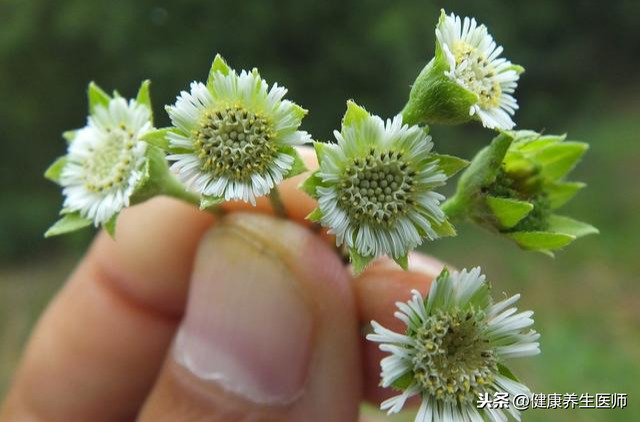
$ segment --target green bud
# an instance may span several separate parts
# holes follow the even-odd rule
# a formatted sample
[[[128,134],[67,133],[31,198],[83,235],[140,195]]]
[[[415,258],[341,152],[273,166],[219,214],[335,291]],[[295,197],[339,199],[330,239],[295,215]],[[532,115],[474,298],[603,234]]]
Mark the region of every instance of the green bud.
[[[456,194],[442,205],[449,218],[466,219],[514,241],[523,249],[540,251],[548,254],[567,245],[577,238],[599,232],[592,225],[555,214],[556,210],[563,205],[585,185],[577,182],[568,182],[564,179],[580,160],[588,148],[586,143],[565,140],[565,136],[543,135],[530,131],[503,132],[494,139],[491,144],[479,152],[462,175],[458,184]]]

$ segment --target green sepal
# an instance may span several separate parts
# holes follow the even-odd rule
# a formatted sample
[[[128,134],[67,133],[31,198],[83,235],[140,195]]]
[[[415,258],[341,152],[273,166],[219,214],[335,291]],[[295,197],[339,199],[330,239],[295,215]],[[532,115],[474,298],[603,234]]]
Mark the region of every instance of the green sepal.
[[[204,210],[217,205],[224,202],[224,197],[219,197],[202,195],[201,197],[199,206],[200,210]]]
[[[214,77],[216,72],[220,72],[222,74],[226,76],[231,72],[231,68],[227,64],[220,54],[217,54],[214,59],[208,76],[207,83],[207,87],[212,88],[213,84]]]
[[[501,133],[492,140],[491,144],[479,151],[462,174],[458,182],[455,195],[451,197],[443,203],[442,208],[450,219],[464,219],[468,217],[479,208],[483,206],[480,202],[482,197],[482,189],[494,182],[502,164],[504,158],[514,138],[507,132]]]
[[[514,226],[529,214],[535,206],[529,202],[506,198],[488,196],[485,198],[487,205],[501,226],[506,229]]]
[[[352,265],[354,274],[357,275],[361,273],[370,263],[375,257],[369,256],[363,256],[359,254],[355,248],[349,248],[349,254],[350,260]]]
[[[45,232],[44,236],[46,238],[59,235],[64,234],[78,230],[86,227],[92,225],[92,221],[83,217],[79,213],[75,212],[71,213],[65,214]]]
[[[308,171],[308,169],[305,164],[297,150],[291,146],[285,146],[281,148],[285,153],[293,157],[294,161],[291,168],[287,174],[286,173],[285,179],[290,178]]]
[[[406,271],[409,269],[408,256],[406,253],[405,255],[404,255],[400,257],[393,257],[393,259],[402,269]]]
[[[406,390],[411,384],[414,380],[414,374],[411,372],[407,372],[401,376],[392,383],[391,387],[397,390],[402,391]]]
[[[324,151],[327,145],[325,143],[319,142],[314,142],[313,145],[316,155],[317,160],[319,165],[321,165],[323,157]]]
[[[536,231],[534,232],[519,232],[505,233],[506,236],[512,239],[522,248],[526,250],[542,250],[540,251],[559,249],[569,244],[576,239],[576,236],[568,234],[543,231]]]
[[[167,134],[175,130],[174,128],[163,128],[150,131],[141,136],[140,139],[141,140],[157,147],[161,149],[166,151],[170,150],[169,140]]]
[[[292,111],[295,116],[300,120],[301,120],[308,114],[308,110],[298,105],[299,104],[292,103],[291,106]]]
[[[439,169],[443,171],[448,178],[450,178],[460,171],[468,166],[470,162],[464,159],[455,156],[442,154],[430,154],[430,158],[431,157],[438,160],[438,165]]]
[[[58,158],[48,167],[44,174],[45,178],[59,184],[60,182],[61,173],[69,158],[65,155]]]
[[[358,105],[352,100],[347,100],[347,110],[343,118],[342,125],[345,126],[349,126],[360,123],[369,117],[369,113],[362,107]]]
[[[114,239],[115,239],[116,226],[119,213],[115,213],[107,222],[105,222],[102,226],[109,235]]]
[[[560,179],[572,170],[588,149],[588,144],[581,142],[563,142],[557,144],[551,145],[536,152],[532,157],[535,162],[541,166],[541,174],[546,177],[552,180],[556,180]]]
[[[521,382],[519,378],[507,367],[501,363],[497,363],[498,372],[507,378],[519,383]]]
[[[422,70],[415,81],[411,89],[408,101],[401,113],[404,122],[411,125],[420,123],[429,124],[458,124],[467,122],[474,118],[469,112],[471,107],[478,102],[478,95],[464,88],[446,76],[445,72],[449,70],[449,64],[443,53],[439,53],[437,47],[436,56]]]
[[[140,104],[145,105],[153,115],[153,111],[151,102],[150,93],[150,89],[149,91],[151,80],[144,80],[141,85],[138,91],[136,98],[136,102]],[[153,121],[153,116],[150,120]]]
[[[322,180],[319,176],[319,171],[316,170],[312,173],[299,185],[299,189],[306,193],[314,199],[318,197],[316,190],[318,186],[322,186]]]
[[[582,189],[587,185],[581,182],[552,182],[543,187],[549,201],[550,208],[553,210],[561,207],[570,200]]]
[[[323,214],[320,208],[315,208],[311,213],[306,216],[306,219],[313,222],[319,223],[321,220],[323,216]]]
[[[504,158],[513,140],[512,136],[505,132],[495,137],[492,141],[490,145],[479,151],[461,176],[458,185],[457,194],[468,195],[473,195],[480,191],[483,187],[487,186],[494,182],[501,166]]]
[[[436,232],[439,237],[452,237],[457,235],[455,228],[447,218],[442,223],[438,223],[431,220],[432,229]]]
[[[75,129],[77,130],[71,130],[63,132],[62,136],[66,141],[69,146],[72,143],[76,136],[79,129]]]
[[[556,233],[560,233],[574,236],[576,239],[591,234],[599,234],[599,230],[590,224],[573,219],[565,216],[556,215],[552,215],[547,218],[548,226],[548,230]]]
[[[96,107],[101,106],[107,108],[110,101],[111,97],[96,84],[93,81],[89,83],[88,92],[89,107],[90,115],[94,113]]]

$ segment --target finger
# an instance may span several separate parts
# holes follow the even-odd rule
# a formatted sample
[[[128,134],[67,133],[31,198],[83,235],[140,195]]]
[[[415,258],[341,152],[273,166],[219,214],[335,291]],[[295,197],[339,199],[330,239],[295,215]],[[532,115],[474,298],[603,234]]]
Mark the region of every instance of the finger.
[[[325,243],[299,225],[263,215],[238,213],[228,217],[208,233],[200,246],[195,262],[190,295],[185,316],[159,378],[140,416],[140,421],[241,421],[356,421],[361,395],[361,373],[357,315],[348,274],[339,259]]]
[[[212,216],[173,200],[159,198],[124,211],[117,226],[117,242],[101,232],[89,252],[48,308],[38,324],[27,347],[23,360],[15,375],[15,382],[0,413],[1,421],[34,420],[61,421],[119,421],[132,419],[152,386],[163,360],[183,310],[194,253],[201,235],[213,222]]]
[[[405,301],[410,298],[411,290],[416,289],[424,295],[428,292],[431,283],[444,267],[442,263],[430,257],[417,253],[410,253],[409,258],[409,271],[403,271],[393,261],[386,259],[381,260],[375,263],[358,277],[354,281],[354,290],[363,332],[367,331],[372,320],[376,321],[385,327],[395,331],[401,332],[406,328],[402,322],[393,316],[396,309],[395,303],[399,301]],[[395,394],[392,390],[379,388],[380,376],[380,360],[386,355],[379,350],[377,345],[366,340],[362,334],[361,339],[363,355],[363,385],[364,397],[373,403],[378,404]]]

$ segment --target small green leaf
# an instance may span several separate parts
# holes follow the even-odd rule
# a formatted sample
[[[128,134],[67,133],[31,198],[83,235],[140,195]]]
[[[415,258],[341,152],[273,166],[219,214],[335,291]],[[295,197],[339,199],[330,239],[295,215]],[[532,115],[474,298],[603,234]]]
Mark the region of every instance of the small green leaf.
[[[61,173],[68,160],[66,155],[58,158],[51,164],[44,174],[45,178],[59,184],[60,180]]]
[[[111,97],[105,92],[96,84],[92,81],[89,85],[88,91],[89,107],[90,113],[92,114],[97,106],[108,107]]]
[[[150,111],[152,111],[152,107],[149,88],[151,83],[149,79],[142,82],[137,94],[136,101],[137,102],[148,107]]]
[[[574,236],[577,238],[592,234],[599,234],[599,230],[591,225],[568,217],[557,215],[552,215],[548,217],[549,230],[556,233],[560,233]]]
[[[323,214],[320,208],[315,208],[306,218],[307,220],[318,223],[320,222],[323,216]]]
[[[354,274],[357,275],[361,273],[370,263],[374,257],[368,256],[363,256],[358,253],[354,248],[350,248],[349,252],[351,264],[352,264]]]
[[[408,255],[404,254],[406,255],[404,255],[400,257],[394,257],[393,259],[403,270],[407,271],[409,267],[408,260]]]
[[[166,151],[170,149],[169,140],[167,135],[175,129],[173,128],[163,128],[161,129],[157,129],[146,133],[140,137],[141,140],[146,142],[159,148]]]
[[[432,227],[435,232],[441,237],[452,237],[458,235],[454,227],[447,218],[442,223],[438,223],[432,220],[431,221]]]
[[[316,190],[318,186],[321,186],[323,180],[319,176],[319,172],[316,170],[311,174],[299,185],[299,189],[306,193],[313,198],[317,198],[317,194]]]
[[[486,199],[486,203],[502,227],[503,228],[510,228],[514,226],[530,213],[533,209],[534,205],[528,202],[507,198],[487,196]]]
[[[343,118],[342,126],[349,126],[360,123],[364,120],[369,117],[369,113],[363,108],[358,105],[352,100],[347,100],[347,110]]]
[[[535,232],[521,232],[505,233],[506,236],[514,240],[521,248],[528,250],[550,250],[562,248],[572,242],[576,237],[572,235],[560,233],[546,232],[537,231]]]
[[[208,88],[213,86],[213,80],[216,72],[220,72],[223,75],[228,75],[231,71],[230,67],[227,64],[220,54],[217,54],[214,59],[208,77],[207,84]]]
[[[45,232],[44,236],[48,238],[49,237],[55,236],[72,232],[91,225],[92,221],[84,218],[77,213],[70,213],[65,215],[55,223]]]
[[[553,180],[557,180],[561,178],[571,171],[580,160],[584,154],[588,149],[588,144],[581,142],[564,142],[549,146],[535,153],[532,157],[536,163],[541,164],[541,172],[543,176]]]
[[[79,129],[75,130],[71,130],[63,132],[62,137],[66,140],[68,145],[69,145],[72,143],[76,136]]]
[[[463,159],[455,156],[450,155],[438,154],[431,154],[430,156],[438,160],[438,166],[445,174],[449,178],[451,177],[469,165],[469,161]]]
[[[109,235],[114,239],[115,239],[116,226],[118,217],[120,215],[117,213],[114,215],[105,223],[102,226]]]
[[[201,211],[217,205],[225,201],[223,197],[208,196],[204,195],[201,198],[199,207]]]
[[[294,158],[294,162],[291,168],[285,177],[285,179],[290,178],[305,172],[308,170],[304,162],[295,148],[290,146],[285,146],[283,149],[284,152]]]
[[[578,191],[579,191],[587,185],[581,182],[553,182],[545,186],[544,190],[548,197],[551,209],[558,209],[566,203],[576,195]]]
[[[507,378],[517,382],[520,382],[519,378],[507,367],[501,363],[497,363],[497,365],[499,373]]]

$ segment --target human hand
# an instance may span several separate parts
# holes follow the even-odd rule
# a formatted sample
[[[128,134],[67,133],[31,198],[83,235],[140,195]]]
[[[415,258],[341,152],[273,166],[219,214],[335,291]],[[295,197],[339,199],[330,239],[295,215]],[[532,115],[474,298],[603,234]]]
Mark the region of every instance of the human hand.
[[[393,317],[394,302],[407,299],[414,287],[425,294],[431,280],[439,273],[442,264],[415,253],[411,258],[412,271],[404,272],[391,262],[379,261],[354,280],[327,242],[302,226],[302,219],[313,207],[313,201],[295,189],[299,177],[281,185],[283,199],[294,223],[259,214],[235,213],[221,219],[170,199],[158,198],[124,212],[118,224],[117,241],[101,232],[71,277],[47,309],[33,333],[0,416],[0,421],[223,421],[356,421],[361,400],[380,402],[386,393],[378,388],[380,354],[375,345],[364,341],[363,330],[373,318],[388,328],[401,330],[403,323]],[[260,202],[257,210],[268,210],[267,202]]]

